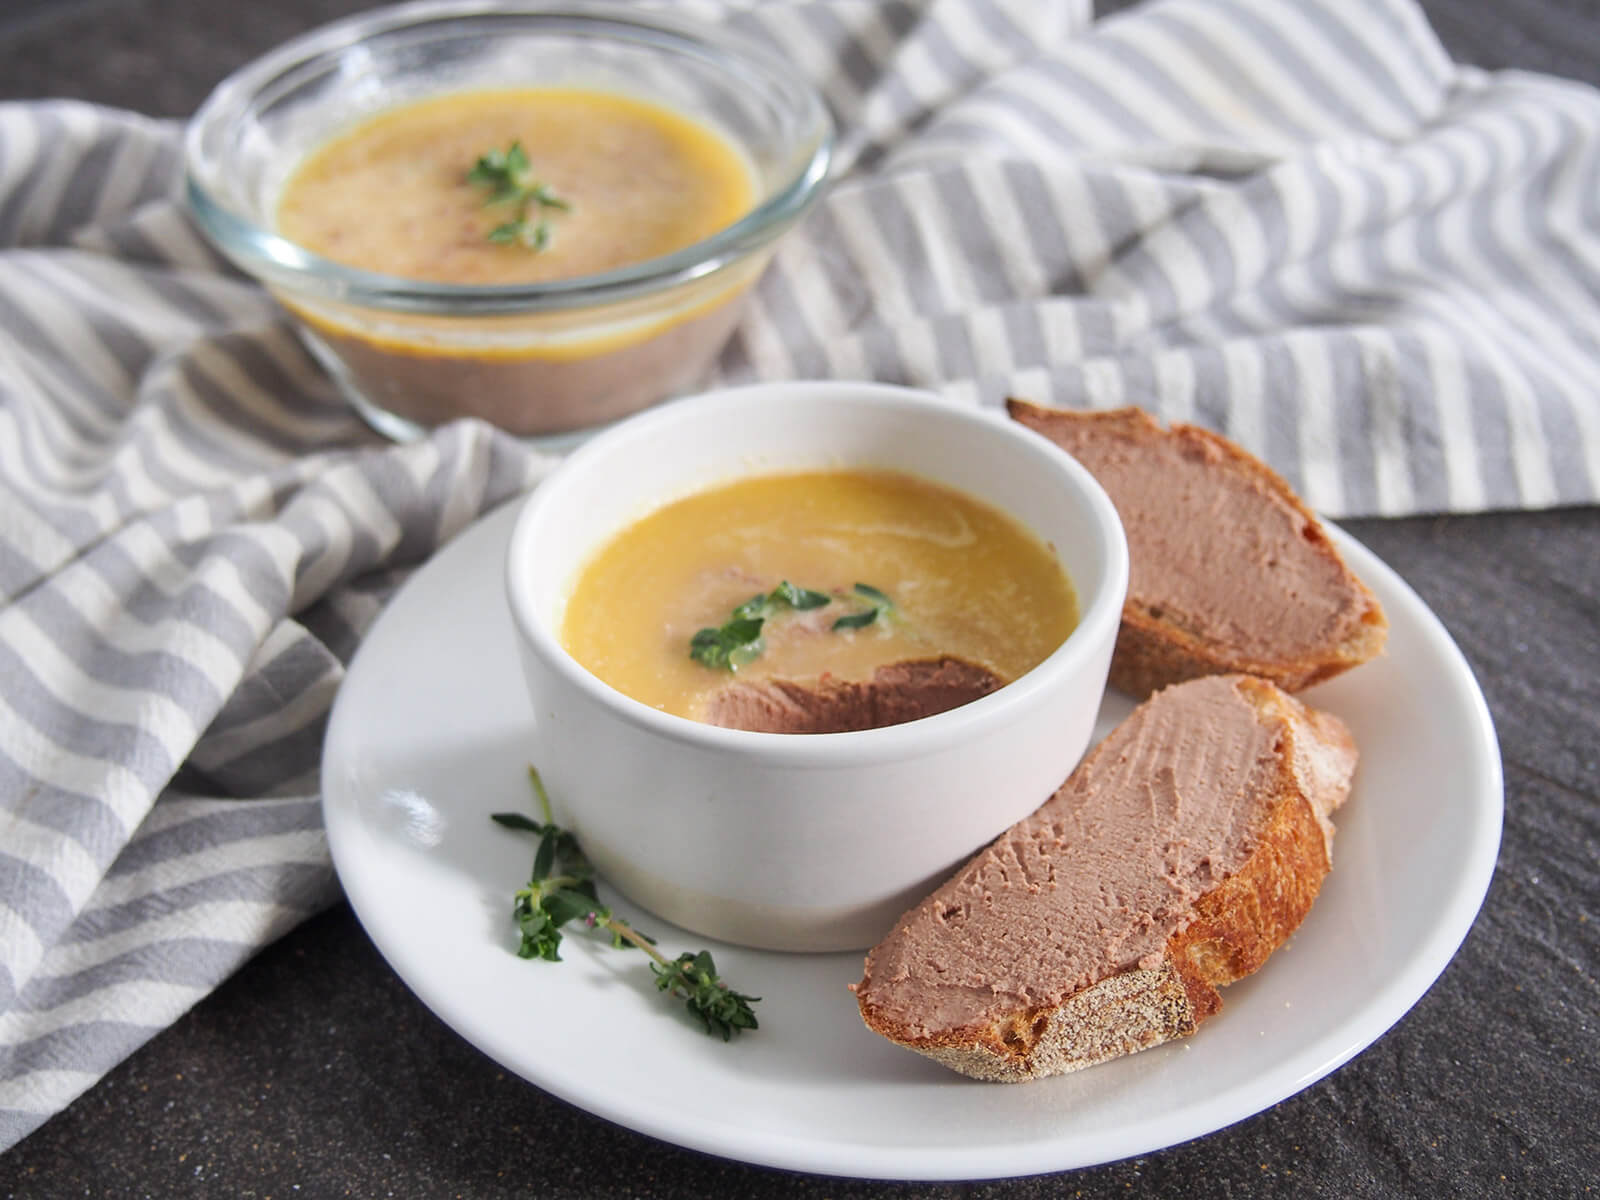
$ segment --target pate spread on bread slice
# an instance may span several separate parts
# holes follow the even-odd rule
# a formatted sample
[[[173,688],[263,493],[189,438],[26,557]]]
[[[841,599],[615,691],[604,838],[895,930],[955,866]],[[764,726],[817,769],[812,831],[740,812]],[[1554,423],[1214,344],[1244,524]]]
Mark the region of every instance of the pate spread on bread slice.
[[[900,921],[866,957],[863,979],[853,987],[866,1026],[961,1073],[987,1080],[1021,1081],[1070,1071],[1190,1034],[1222,1005],[1216,989],[1255,970],[1307,915],[1331,862],[1332,812],[1348,795],[1358,753],[1343,723],[1253,676],[1213,676],[1169,687],[1144,702],[1097,747],[1038,811],[1015,825]]]
[[[1139,698],[1170,683],[1209,674],[1243,672],[1266,678],[1291,691],[1300,690],[1377,656],[1386,640],[1387,623],[1376,597],[1347,567],[1316,518],[1277,473],[1233,443],[1200,427],[1178,423],[1166,428],[1137,408],[1092,412],[1049,409],[1010,399],[1010,415],[1075,456],[1104,487],[1123,521],[1129,547],[1130,581],[1110,676],[1113,687]]]

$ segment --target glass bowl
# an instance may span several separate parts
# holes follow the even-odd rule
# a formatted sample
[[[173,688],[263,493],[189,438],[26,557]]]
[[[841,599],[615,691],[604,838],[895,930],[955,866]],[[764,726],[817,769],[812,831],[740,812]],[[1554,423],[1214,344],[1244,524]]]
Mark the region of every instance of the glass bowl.
[[[490,0],[424,0],[358,14],[293,39],[226,78],[199,109],[186,131],[187,200],[199,226],[229,260],[266,286],[293,315],[308,346],[362,415],[379,430],[402,441],[457,417],[480,417],[516,435],[545,438],[577,435],[695,386],[733,329],[744,297],[767,263],[778,239],[815,203],[826,181],[834,137],[831,119],[816,90],[781,59],[718,28],[655,12]],[[601,273],[537,283],[484,285],[431,282],[351,268],[311,252],[278,233],[274,217],[284,185],[306,156],[329,139],[386,110],[452,92],[520,87],[568,87],[613,93],[666,108],[718,133],[745,159],[754,182],[754,205],[742,218],[684,249]]]

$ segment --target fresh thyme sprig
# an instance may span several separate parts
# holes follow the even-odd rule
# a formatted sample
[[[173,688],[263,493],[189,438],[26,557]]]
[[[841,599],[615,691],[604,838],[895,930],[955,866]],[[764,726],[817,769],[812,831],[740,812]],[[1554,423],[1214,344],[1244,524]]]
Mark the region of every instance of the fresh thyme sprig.
[[[513,206],[514,217],[491,230],[487,236],[491,242],[521,245],[535,252],[543,251],[550,243],[552,232],[548,221],[543,216],[531,221],[531,216],[547,209],[570,211],[571,205],[534,176],[530,162],[519,141],[513,140],[505,151],[493,149],[478,158],[465,177],[469,184],[486,187],[490,190],[484,204],[509,204]]]
[[[864,583],[857,582],[852,590],[859,597],[867,601],[869,606],[862,610],[837,618],[830,627],[833,631],[862,628],[872,624],[882,615],[886,618],[894,612],[894,603],[891,598],[880,590]]]
[[[537,821],[517,812],[493,813],[490,818],[506,828],[535,834],[539,840],[529,884],[515,893],[513,915],[522,936],[518,956],[560,962],[561,927],[577,919],[587,927],[605,929],[614,948],[636,947],[648,954],[657,989],[679,999],[701,1021],[707,1034],[730,1040],[734,1033],[759,1028],[751,1005],[761,998],[734,991],[720,978],[710,951],[686,952],[670,960],[656,949],[654,940],[600,904],[594,882],[594,869],[571,832],[554,824],[549,797],[537,769],[529,766],[529,775],[544,821]]]
[[[785,579],[769,593],[758,594],[734,609],[729,619],[722,626],[702,628],[690,640],[690,657],[708,667],[732,671],[757,657],[764,648],[762,632],[766,620],[778,611],[785,609],[804,611],[830,604],[830,598],[826,593],[797,587]]]

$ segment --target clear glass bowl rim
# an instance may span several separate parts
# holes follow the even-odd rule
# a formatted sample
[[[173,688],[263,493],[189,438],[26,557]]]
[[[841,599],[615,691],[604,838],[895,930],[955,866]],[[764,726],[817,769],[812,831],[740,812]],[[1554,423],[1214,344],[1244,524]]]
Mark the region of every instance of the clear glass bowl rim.
[[[412,0],[355,14],[300,34],[241,67],[221,81],[187,124],[184,139],[186,200],[201,229],[225,255],[250,274],[287,292],[388,311],[447,316],[527,314],[618,303],[671,290],[731,265],[767,245],[809,209],[822,193],[831,164],[835,133],[832,118],[816,89],[778,56],[724,31],[672,14],[602,5],[523,2],[519,0]],[[318,60],[332,60],[373,36],[481,17],[527,17],[552,21],[565,31],[613,32],[635,43],[653,43],[738,64],[744,71],[771,78],[790,101],[798,101],[801,127],[811,132],[812,148],[793,175],[741,219],[705,239],[673,253],[608,272],[539,283],[507,285],[473,285],[423,281],[352,268],[310,252],[226,204],[208,182],[225,166],[209,152],[207,141],[250,112],[259,97],[280,80]]]

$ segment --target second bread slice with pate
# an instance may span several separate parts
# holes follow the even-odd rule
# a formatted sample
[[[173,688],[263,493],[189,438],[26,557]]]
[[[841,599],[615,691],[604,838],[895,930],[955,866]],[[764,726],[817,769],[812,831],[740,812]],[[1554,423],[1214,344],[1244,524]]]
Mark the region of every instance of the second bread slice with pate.
[[[1110,675],[1111,685],[1138,698],[1170,683],[1214,673],[1243,672],[1266,678],[1291,692],[1300,690],[1373,658],[1384,646],[1388,625],[1378,601],[1344,562],[1317,519],[1275,472],[1233,443],[1197,426],[1178,424],[1166,429],[1138,408],[1088,412],[1044,408],[1013,399],[1007,406],[1012,417],[1045,436],[1075,456],[1105,488],[1123,521],[1129,546],[1130,581]]]
[[[1307,915],[1331,862],[1331,813],[1349,793],[1358,752],[1340,720],[1307,707],[1270,683],[1248,676],[1214,676],[1169,687],[1142,704],[1095,749],[1049,801],[1000,837],[898,924],[869,954],[855,994],[866,1026],[961,1073],[988,1080],[1021,1081],[1073,1070],[1189,1034],[1221,1006],[1217,988],[1255,970]]]

